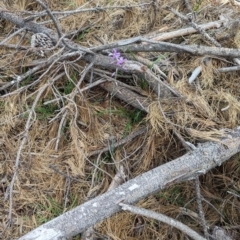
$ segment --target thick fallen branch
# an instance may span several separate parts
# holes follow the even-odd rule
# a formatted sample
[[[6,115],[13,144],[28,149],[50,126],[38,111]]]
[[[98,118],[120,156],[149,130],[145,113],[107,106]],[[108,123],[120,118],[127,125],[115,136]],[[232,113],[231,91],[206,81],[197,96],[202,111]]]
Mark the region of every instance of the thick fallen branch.
[[[207,172],[211,169],[222,164],[232,156],[240,151],[240,128],[238,128],[225,134],[220,143],[209,142],[201,144],[194,150],[177,159],[162,165],[139,176],[114,189],[83,204],[42,225],[19,239],[20,240],[38,240],[42,239],[47,240],[56,240],[61,238],[59,237],[68,238],[74,236],[83,231],[91,226],[121,210],[118,203],[122,202],[128,204],[132,204],[147,196],[174,184],[185,181]]]

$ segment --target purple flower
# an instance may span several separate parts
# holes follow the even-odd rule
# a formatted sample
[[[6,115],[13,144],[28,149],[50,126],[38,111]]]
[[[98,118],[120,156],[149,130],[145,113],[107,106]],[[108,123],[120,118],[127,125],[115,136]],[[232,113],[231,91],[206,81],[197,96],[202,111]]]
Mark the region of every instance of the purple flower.
[[[118,66],[122,67],[121,66],[125,63],[126,59],[122,57],[120,52],[119,52],[114,48],[113,47],[113,52],[108,55],[114,60],[114,64],[115,62]]]
[[[115,60],[117,60],[121,55],[120,51],[119,53],[114,47],[113,52],[114,53],[110,53],[109,56],[113,58]]]
[[[123,56],[122,58],[120,51],[119,53],[115,48],[113,48],[112,53],[109,54],[109,55],[114,61],[113,63],[117,64],[117,66],[122,67],[123,63],[124,64],[126,60]],[[112,77],[115,76],[115,75],[117,71],[113,73],[112,76]]]
[[[117,64],[118,66],[122,66],[126,60],[127,59],[122,58],[124,57],[119,57],[117,60]]]

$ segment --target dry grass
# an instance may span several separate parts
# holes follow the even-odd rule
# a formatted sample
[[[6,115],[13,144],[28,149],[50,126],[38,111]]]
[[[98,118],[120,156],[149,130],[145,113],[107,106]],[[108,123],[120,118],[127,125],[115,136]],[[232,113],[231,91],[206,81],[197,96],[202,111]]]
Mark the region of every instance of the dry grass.
[[[56,97],[57,93],[66,94],[70,93],[74,87],[65,75],[44,91],[37,106],[27,141],[21,153],[20,165],[14,188],[13,211],[13,223],[5,232],[2,239],[15,239],[39,225],[86,201],[89,195],[93,197],[106,191],[121,161],[127,170],[129,179],[159,165],[182,155],[185,151],[180,142],[173,133],[172,123],[187,141],[194,143],[201,141],[217,140],[221,133],[220,129],[233,128],[240,125],[239,80],[239,72],[216,74],[215,69],[229,64],[216,58],[207,64],[203,63],[202,58],[185,54],[163,54],[158,64],[168,76],[168,82],[181,93],[187,101],[173,99],[160,101],[163,112],[159,111],[159,104],[155,95],[150,90],[144,89],[153,100],[148,114],[136,110],[97,87],[75,97],[75,104],[63,103],[67,106],[68,112],[61,132],[57,151],[56,149],[57,135],[62,115],[51,122],[61,108],[61,104],[54,103],[47,105],[42,104]],[[173,0],[171,1],[161,1],[157,7],[151,6],[109,9],[102,11],[93,11],[69,16],[60,21],[63,32],[67,33],[94,23],[94,25],[73,39],[86,47],[99,45],[151,32],[161,32],[188,27],[172,13],[163,9],[165,5],[170,6],[183,13],[187,13],[182,1]],[[9,202],[3,199],[12,178],[16,156],[31,106],[40,88],[53,76],[61,71],[64,67],[63,63],[56,63],[38,84],[20,94],[0,97],[0,233],[6,227],[9,207]],[[239,198],[228,192],[240,193],[240,156],[238,155],[225,164],[202,177],[202,193],[207,202],[203,202],[207,222],[212,228],[216,225],[226,228],[232,235],[234,239],[240,239],[240,205]],[[120,213],[95,226],[98,233],[113,239],[184,239],[183,234],[177,230],[151,219],[126,213]],[[203,231],[197,219],[182,213],[180,207],[185,207],[197,213],[193,182],[187,182],[158,193],[137,203],[142,207],[157,211],[178,219],[198,232]],[[0,69],[1,78],[0,83],[9,81],[14,74],[22,74],[28,69],[27,65],[39,56],[23,51],[17,52],[8,48],[1,48]],[[229,4],[222,5],[217,1],[201,1],[191,1],[198,11],[197,20],[202,23],[216,20],[221,13],[228,13],[233,18],[237,16],[239,10]],[[87,8],[99,6],[135,5],[140,3],[136,0],[128,1],[124,0],[112,1],[102,0],[89,2],[85,0],[57,1],[47,1],[51,10],[73,10],[83,5]],[[86,159],[88,154],[120,139],[142,125],[147,125],[150,129],[146,135],[137,138],[133,141],[113,150],[112,154],[104,153],[99,163],[96,155]],[[42,11],[41,7],[32,1],[18,0],[10,7],[4,6],[12,11]],[[73,64],[65,65],[69,76],[76,82],[83,69],[85,63],[79,62],[77,67]],[[190,86],[187,81],[190,72],[201,63],[203,71],[196,84]],[[208,44],[198,33],[183,39],[179,38],[172,41],[199,44]],[[9,22],[1,21],[1,39],[5,38],[13,26]],[[229,39],[222,42],[223,46],[230,47],[240,44],[236,36],[233,41]],[[141,53],[140,55],[154,61],[162,54],[159,53]],[[230,30],[228,28],[209,30],[211,35],[217,36]],[[29,32],[21,45],[29,45],[30,37]],[[71,181],[51,168],[50,166],[71,177]],[[29,77],[19,87],[23,86],[36,79]],[[17,44],[21,36],[11,39],[11,44]],[[46,16],[41,20],[49,20]],[[48,27],[55,28],[51,23]],[[229,105],[228,110],[222,110]]]

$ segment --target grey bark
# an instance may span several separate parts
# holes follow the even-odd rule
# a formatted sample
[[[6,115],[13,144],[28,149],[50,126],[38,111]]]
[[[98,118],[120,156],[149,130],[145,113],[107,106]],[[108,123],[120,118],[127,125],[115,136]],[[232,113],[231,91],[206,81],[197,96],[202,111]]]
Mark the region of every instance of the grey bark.
[[[83,231],[91,226],[121,210],[119,203],[122,202],[128,204],[132,204],[147,196],[174,184],[185,181],[207,172],[213,168],[220,165],[232,156],[240,151],[240,128],[230,131],[224,135],[220,142],[208,142],[201,144],[194,150],[174,160],[164,164],[141,175],[125,183],[117,188],[103,194],[65,213],[35,229],[29,233],[18,239],[21,240],[54,240],[65,239],[74,236]]]

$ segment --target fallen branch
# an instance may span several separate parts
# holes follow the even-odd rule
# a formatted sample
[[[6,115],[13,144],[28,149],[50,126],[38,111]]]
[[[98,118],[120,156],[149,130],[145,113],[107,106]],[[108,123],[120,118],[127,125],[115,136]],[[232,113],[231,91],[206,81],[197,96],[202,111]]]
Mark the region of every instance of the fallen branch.
[[[19,240],[38,240],[42,239],[49,240],[56,240],[61,237],[70,238],[90,227],[91,226],[121,210],[119,203],[122,202],[128,204],[132,204],[152,194],[176,183],[182,182],[200,175],[204,174],[213,168],[220,165],[232,156],[240,151],[240,128],[226,132],[220,142],[209,142],[201,144],[194,150],[177,159],[162,165],[139,176],[110,191],[107,192],[75,208],[50,221],[40,226],[24,236],[20,237]]]
[[[149,43],[147,44],[141,45],[137,44],[133,44],[126,46],[121,46],[117,47],[117,50],[124,52],[171,52],[184,53],[188,53],[194,55],[211,55],[219,57],[229,57],[236,58],[240,57],[240,50],[232,48],[217,47],[213,47],[194,45],[180,45],[172,43],[161,42],[149,41]]]
[[[130,90],[125,87],[121,86],[121,83],[116,81],[117,82],[105,82],[100,84],[100,87],[109,92],[112,96],[117,97],[117,98],[122,100],[128,104],[132,106],[145,112],[148,112],[148,108],[151,102],[149,98],[143,97],[136,93]]]

